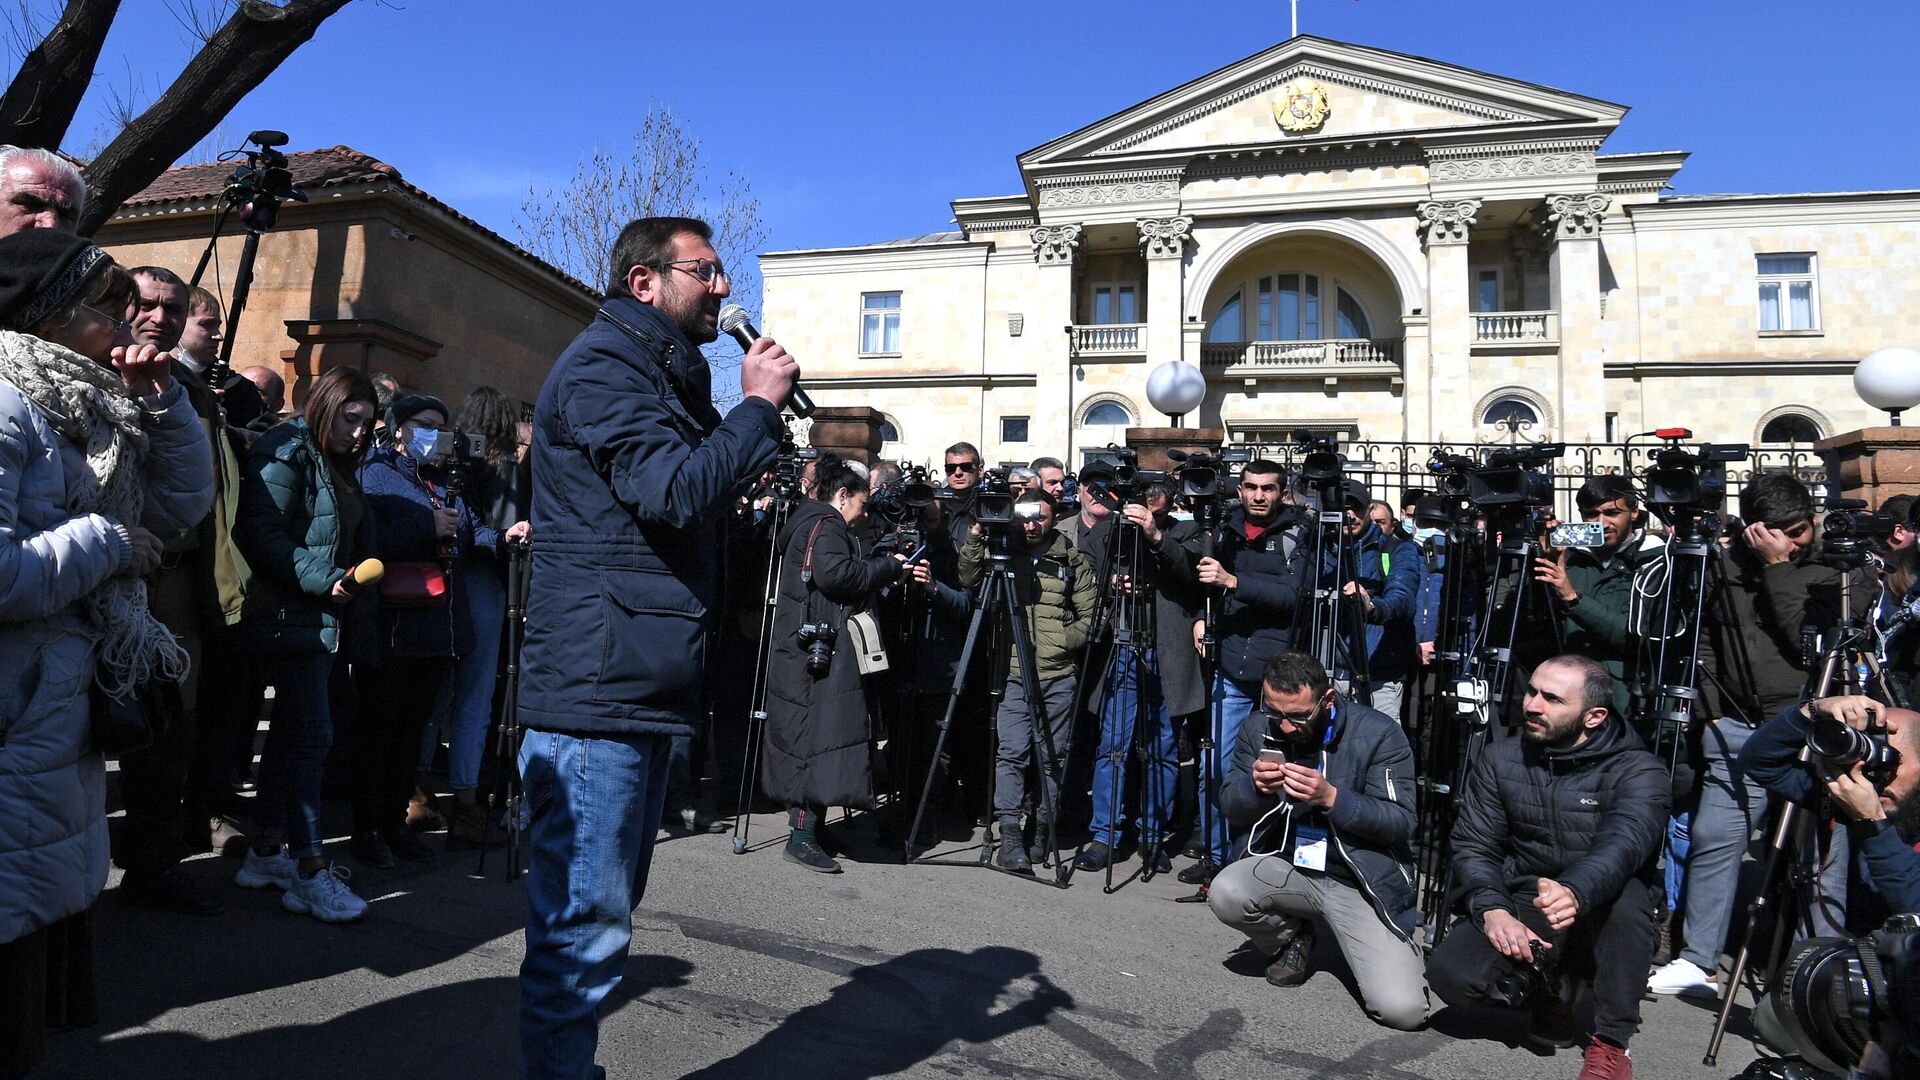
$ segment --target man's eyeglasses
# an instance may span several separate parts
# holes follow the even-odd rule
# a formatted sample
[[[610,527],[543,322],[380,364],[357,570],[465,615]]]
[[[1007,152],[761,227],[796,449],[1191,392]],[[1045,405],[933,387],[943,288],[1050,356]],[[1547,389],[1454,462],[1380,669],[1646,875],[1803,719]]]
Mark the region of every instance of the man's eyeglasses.
[[[131,327],[131,320],[126,318],[112,316],[88,304],[82,303],[76,305],[89,312],[106,324],[108,328],[116,332]]]
[[[1308,727],[1315,723],[1324,710],[1324,702],[1316,704],[1313,709],[1303,712],[1281,712],[1268,709],[1263,705],[1260,711],[1269,724],[1276,724],[1285,721],[1295,727]]]
[[[699,280],[703,286],[711,287],[716,281],[725,282],[730,281],[730,275],[715,263],[704,258],[672,260],[667,265],[671,267],[683,269]]]
[[[965,472],[969,473],[977,471],[980,463],[976,461],[966,461],[968,462],[947,463],[945,469],[948,474]]]

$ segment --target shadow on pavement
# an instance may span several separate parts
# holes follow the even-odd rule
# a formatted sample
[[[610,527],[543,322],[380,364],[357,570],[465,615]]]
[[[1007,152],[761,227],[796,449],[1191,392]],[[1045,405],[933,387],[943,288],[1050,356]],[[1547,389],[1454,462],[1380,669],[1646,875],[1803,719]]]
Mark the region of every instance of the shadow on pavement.
[[[854,969],[824,1002],[797,1010],[755,1044],[687,1076],[689,1080],[728,1080],[739,1077],[780,1077],[784,1080],[859,1080],[902,1072],[937,1055],[953,1041],[984,1044],[1024,1029],[1045,1025],[1055,1011],[1073,1008],[1073,999],[1040,972],[1041,960],[1030,952],[1004,947],[984,947],[969,953],[942,949],[919,950],[879,963]],[[1010,990],[1019,995],[1005,1008],[993,1011]],[[1013,984],[1029,979],[1035,988],[1023,993]]]

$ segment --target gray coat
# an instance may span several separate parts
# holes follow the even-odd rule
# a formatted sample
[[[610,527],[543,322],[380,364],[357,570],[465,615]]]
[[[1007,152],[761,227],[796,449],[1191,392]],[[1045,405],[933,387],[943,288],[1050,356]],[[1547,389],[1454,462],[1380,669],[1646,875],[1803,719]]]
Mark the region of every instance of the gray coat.
[[[90,907],[106,882],[108,859],[103,758],[91,745],[89,690],[95,674],[95,639],[76,602],[129,566],[132,548],[112,520],[97,514],[72,514],[69,491],[85,480],[84,453],[58,433],[46,413],[0,379],[0,943],[9,942]],[[143,465],[144,497],[141,525],[157,533],[196,526],[213,505],[213,471],[207,435],[178,384],[166,396],[145,400],[150,447]]]

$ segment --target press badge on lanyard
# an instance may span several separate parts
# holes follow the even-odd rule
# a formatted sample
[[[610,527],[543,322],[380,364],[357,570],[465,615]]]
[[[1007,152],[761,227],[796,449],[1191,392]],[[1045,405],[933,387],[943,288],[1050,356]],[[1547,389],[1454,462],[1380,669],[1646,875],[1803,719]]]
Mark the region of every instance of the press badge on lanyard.
[[[1301,868],[1324,873],[1327,867],[1329,832],[1325,829],[1302,824],[1297,827],[1293,858],[1293,865]],[[1323,741],[1323,745],[1331,741],[1337,718],[1337,712],[1330,719]]]

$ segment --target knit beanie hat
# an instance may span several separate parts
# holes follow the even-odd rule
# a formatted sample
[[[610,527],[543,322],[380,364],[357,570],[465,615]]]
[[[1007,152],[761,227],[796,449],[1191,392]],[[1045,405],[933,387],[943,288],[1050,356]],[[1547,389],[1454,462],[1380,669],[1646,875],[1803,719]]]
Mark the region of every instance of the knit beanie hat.
[[[395,431],[419,413],[430,410],[439,412],[450,422],[453,415],[439,398],[428,395],[401,395],[392,400],[389,410],[389,428]]]
[[[74,304],[83,294],[89,280],[112,260],[106,253],[86,239],[57,230],[31,229],[0,238],[0,327],[29,332]]]

